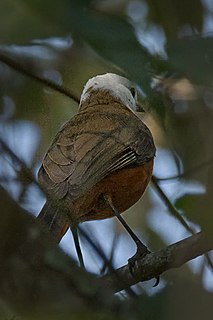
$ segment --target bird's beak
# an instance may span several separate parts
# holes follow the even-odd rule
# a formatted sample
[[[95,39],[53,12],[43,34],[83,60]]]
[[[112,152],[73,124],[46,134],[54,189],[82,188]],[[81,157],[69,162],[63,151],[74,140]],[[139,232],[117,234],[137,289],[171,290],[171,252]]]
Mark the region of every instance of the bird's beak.
[[[138,101],[137,100],[136,107],[136,112],[140,112],[145,113],[145,109],[143,108],[142,103],[141,103]]]

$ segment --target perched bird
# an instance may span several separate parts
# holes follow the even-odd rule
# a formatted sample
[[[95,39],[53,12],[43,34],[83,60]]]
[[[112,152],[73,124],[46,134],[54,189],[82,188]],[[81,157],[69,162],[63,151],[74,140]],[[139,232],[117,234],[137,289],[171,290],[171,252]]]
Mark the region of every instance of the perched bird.
[[[137,244],[137,255],[142,255],[149,252],[126,223],[120,214],[137,202],[143,194],[151,178],[155,153],[155,147],[151,133],[136,111],[137,99],[136,87],[127,79],[112,73],[108,73],[90,78],[85,86],[81,96],[78,113],[66,123],[62,127],[55,137],[45,156],[38,174],[39,183],[46,192],[47,200],[38,217],[42,222],[47,225],[54,238],[59,242],[71,225],[76,245],[79,246],[76,234],[76,227],[79,223],[90,220],[104,219],[117,216]],[[78,253],[82,266],[83,264],[82,253]]]

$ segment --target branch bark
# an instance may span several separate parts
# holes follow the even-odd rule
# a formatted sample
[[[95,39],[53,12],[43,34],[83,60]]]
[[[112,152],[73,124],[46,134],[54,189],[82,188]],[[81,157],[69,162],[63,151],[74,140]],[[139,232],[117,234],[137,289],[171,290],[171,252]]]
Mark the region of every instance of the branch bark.
[[[185,239],[173,244],[154,253],[150,253],[141,259],[136,261],[134,268],[130,271],[128,264],[116,270],[112,273],[106,275],[102,277],[102,281],[104,282],[106,287],[116,292],[123,290],[137,283],[142,281],[146,281],[156,277],[160,275],[164,272],[173,268],[177,268],[189,261],[213,249],[213,236],[200,232]]]

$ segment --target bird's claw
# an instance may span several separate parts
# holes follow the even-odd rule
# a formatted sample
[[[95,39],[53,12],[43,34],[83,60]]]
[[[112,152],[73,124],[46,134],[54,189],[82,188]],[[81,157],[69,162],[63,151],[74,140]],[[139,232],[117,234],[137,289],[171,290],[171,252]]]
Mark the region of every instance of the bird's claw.
[[[131,274],[133,275],[133,271],[135,264],[136,261],[141,259],[146,256],[146,255],[150,253],[150,251],[146,248],[148,247],[142,246],[138,246],[137,249],[136,253],[130,258],[128,260],[129,269]]]
[[[155,284],[154,283],[153,287],[157,287],[160,282],[160,276],[158,276],[154,279],[156,279]]]
[[[137,249],[136,253],[130,258],[128,260],[129,270],[132,276],[134,276],[133,271],[134,271],[135,263],[136,261],[141,259],[145,257],[147,254],[152,253],[144,246],[138,246]],[[160,281],[160,276],[158,276],[157,275],[155,285],[154,283],[153,287],[157,287]]]

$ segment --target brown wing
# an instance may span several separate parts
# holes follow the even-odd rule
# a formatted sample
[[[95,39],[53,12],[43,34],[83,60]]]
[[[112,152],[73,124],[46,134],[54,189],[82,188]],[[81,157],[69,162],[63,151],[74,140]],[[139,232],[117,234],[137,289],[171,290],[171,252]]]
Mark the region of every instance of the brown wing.
[[[68,122],[57,135],[45,157],[39,173],[39,180],[41,184],[47,191],[47,193],[52,193],[59,198],[63,198],[66,194],[72,199],[78,198],[84,191],[89,189],[96,183],[112,172],[132,164],[145,162],[154,156],[155,150],[152,138],[150,132],[141,121],[132,113],[124,112],[118,116],[112,112],[99,112],[92,113],[81,112]]]

